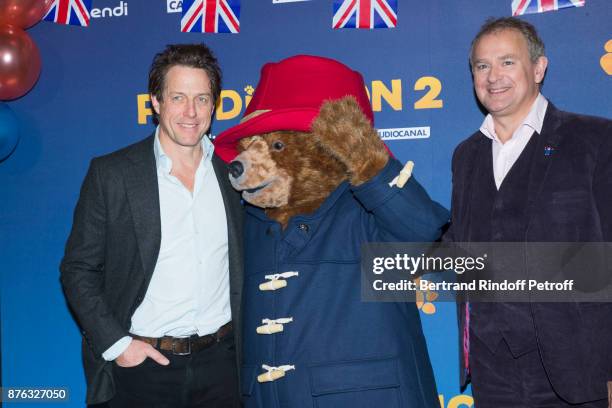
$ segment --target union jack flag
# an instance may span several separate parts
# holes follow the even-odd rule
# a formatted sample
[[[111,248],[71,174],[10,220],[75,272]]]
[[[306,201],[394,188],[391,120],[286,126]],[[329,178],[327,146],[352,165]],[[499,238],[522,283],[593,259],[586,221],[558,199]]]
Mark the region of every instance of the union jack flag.
[[[378,28],[392,28],[397,26],[397,0],[334,0],[333,7],[334,11],[332,25],[334,29],[349,28],[371,29]]]
[[[53,0],[43,20],[54,22],[58,24],[71,25],[89,26],[90,20],[91,0]]]
[[[585,0],[512,0],[512,13],[514,17],[519,15],[539,13],[573,7],[581,7],[585,5]]]
[[[181,32],[231,33],[238,33],[240,30],[239,16],[240,12],[240,0],[183,0],[182,7]]]

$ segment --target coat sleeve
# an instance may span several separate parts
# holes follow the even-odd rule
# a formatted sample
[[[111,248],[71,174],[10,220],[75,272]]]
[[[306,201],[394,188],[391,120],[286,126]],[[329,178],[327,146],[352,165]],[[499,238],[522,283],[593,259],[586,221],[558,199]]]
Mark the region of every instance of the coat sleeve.
[[[83,336],[96,355],[100,355],[118,340],[129,334],[121,326],[108,304],[105,294],[105,281],[106,219],[107,215],[106,204],[102,189],[99,165],[95,158],[91,163],[82,186],[79,199],[75,209],[72,229],[67,242],[64,255],[60,267],[61,274],[60,279],[67,300],[80,326]]]
[[[353,193],[369,213],[373,214],[378,236],[381,241],[394,242],[408,241],[417,242],[426,242],[433,241],[439,238],[443,227],[448,221],[449,215],[447,210],[439,204],[431,199],[427,193],[413,175],[401,189],[396,186],[390,187],[389,183],[397,176],[403,167],[397,159],[390,158],[386,166],[372,179],[357,187],[352,187]]]

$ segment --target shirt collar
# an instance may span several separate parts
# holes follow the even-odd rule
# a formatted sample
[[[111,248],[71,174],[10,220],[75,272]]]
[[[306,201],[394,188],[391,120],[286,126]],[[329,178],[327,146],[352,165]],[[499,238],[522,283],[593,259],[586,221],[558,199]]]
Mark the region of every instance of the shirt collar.
[[[154,142],[154,154],[157,168],[163,170],[164,172],[169,174],[172,169],[172,160],[164,151],[159,139],[159,126],[156,127]],[[214,151],[214,146],[206,134],[201,140],[201,144],[203,151],[203,157],[201,163],[202,164],[212,160],[212,156]]]
[[[531,128],[539,134],[541,133],[545,114],[547,109],[548,102],[544,96],[540,93],[539,93],[529,112],[521,124],[517,129],[514,134],[523,126],[527,126]],[[499,141],[494,128],[493,116],[489,113],[485,118],[479,130],[487,137],[495,141]]]

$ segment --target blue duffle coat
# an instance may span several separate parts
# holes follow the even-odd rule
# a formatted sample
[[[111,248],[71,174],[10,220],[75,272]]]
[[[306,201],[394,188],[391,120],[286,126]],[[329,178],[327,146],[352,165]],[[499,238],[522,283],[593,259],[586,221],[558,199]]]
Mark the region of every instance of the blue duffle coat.
[[[361,302],[360,245],[366,242],[428,241],[439,238],[441,228],[448,220],[447,210],[431,200],[413,176],[402,189],[388,185],[403,167],[397,160],[391,159],[385,168],[373,179],[356,188],[346,182],[340,185],[313,214],[293,217],[284,231],[277,222],[268,218],[262,210],[251,206],[247,210],[245,246],[246,265],[243,310],[243,363],[241,375],[241,389],[245,407],[286,408],[339,407],[358,408],[386,407],[438,408],[439,404],[435,383],[416,305],[412,302],[399,303]],[[297,275],[286,277],[286,286],[275,290],[262,291],[259,286],[271,275],[298,271]],[[263,319],[284,319],[283,330],[272,334],[257,334]],[[267,382],[258,382],[257,376],[267,371],[262,366],[290,368],[283,377]]]

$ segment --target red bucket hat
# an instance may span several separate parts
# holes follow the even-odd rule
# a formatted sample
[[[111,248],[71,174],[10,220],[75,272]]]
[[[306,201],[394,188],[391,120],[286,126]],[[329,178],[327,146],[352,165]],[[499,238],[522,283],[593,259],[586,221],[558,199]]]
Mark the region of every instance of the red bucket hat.
[[[366,117],[374,123],[372,110],[361,74],[335,60],[317,56],[297,55],[275,63],[268,63],[263,66],[259,83],[240,123],[220,133],[214,140],[215,151],[224,161],[229,162],[237,155],[236,145],[240,139],[258,134],[282,130],[288,130],[308,132],[323,103],[328,100],[337,100],[349,95],[355,97]]]

